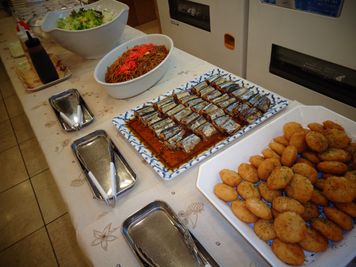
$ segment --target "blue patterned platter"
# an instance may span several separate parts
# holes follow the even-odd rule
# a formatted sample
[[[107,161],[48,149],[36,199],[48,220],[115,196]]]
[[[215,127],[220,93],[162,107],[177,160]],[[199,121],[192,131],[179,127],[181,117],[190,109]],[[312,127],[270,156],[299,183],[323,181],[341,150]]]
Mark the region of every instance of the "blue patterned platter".
[[[223,70],[216,68],[209,71],[193,80],[190,81],[166,93],[151,101],[140,105],[135,108],[128,111],[113,118],[113,123],[121,133],[146,161],[164,180],[170,180],[187,170],[232,142],[277,113],[288,106],[288,100],[282,97],[248,81]],[[145,146],[127,126],[127,122],[134,117],[134,111],[144,106],[152,104],[165,98],[173,93],[184,91],[216,74],[223,76],[227,79],[233,81],[242,86],[247,87],[257,93],[264,94],[271,100],[271,104],[268,110],[254,122],[242,128],[233,135],[219,142],[180,166],[174,169],[169,169],[151,152],[149,148]]]

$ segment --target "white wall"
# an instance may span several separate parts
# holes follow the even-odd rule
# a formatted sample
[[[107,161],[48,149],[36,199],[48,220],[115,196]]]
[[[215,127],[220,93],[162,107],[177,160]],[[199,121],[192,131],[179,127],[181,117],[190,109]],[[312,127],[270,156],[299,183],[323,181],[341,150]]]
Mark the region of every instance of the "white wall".
[[[269,73],[269,67],[272,43],[312,56],[354,69],[356,69],[356,1],[352,0],[345,0],[342,12],[340,17],[334,18],[275,6],[267,4],[263,4],[258,0],[251,0],[249,10],[248,48],[247,55],[247,79],[269,89],[290,99],[294,99],[306,104],[313,105],[322,105],[348,117],[356,121],[356,109],[352,107],[318,93],[275,75]]]
[[[162,33],[168,35],[173,39],[175,46],[209,62],[227,70],[237,75],[245,77],[246,47],[246,27],[248,15],[248,0],[226,0],[222,1],[210,0],[194,0],[195,2],[210,5],[211,33],[181,22],[171,19],[169,13],[168,0],[157,0],[157,4],[162,28]],[[235,50],[230,50],[224,46],[224,33],[231,34],[235,39]]]

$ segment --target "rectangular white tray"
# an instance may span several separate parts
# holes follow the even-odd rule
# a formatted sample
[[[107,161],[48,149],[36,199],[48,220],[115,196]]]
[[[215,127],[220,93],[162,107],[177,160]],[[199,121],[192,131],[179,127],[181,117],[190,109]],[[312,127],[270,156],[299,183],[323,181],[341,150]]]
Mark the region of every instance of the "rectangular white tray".
[[[268,244],[257,237],[253,230],[252,226],[241,221],[235,217],[230,208],[226,203],[216,197],[213,191],[215,184],[221,182],[219,175],[220,170],[226,168],[236,170],[239,164],[248,161],[251,155],[260,154],[263,149],[266,148],[272,139],[277,136],[282,135],[282,128],[285,123],[291,121],[295,121],[300,123],[304,126],[311,122],[321,122],[327,120],[332,120],[342,125],[350,137],[355,141],[356,139],[356,122],[351,120],[323,107],[317,106],[297,106],[283,115],[270,122],[255,132],[204,163],[200,167],[197,182],[197,187],[212,204],[253,247],[273,266],[289,266],[280,261],[274,254]],[[346,233],[342,241],[335,243],[329,243],[329,247],[324,253],[305,253],[305,260],[304,265],[309,267],[324,266],[343,266],[350,262],[356,255],[356,230],[354,226],[352,231]]]

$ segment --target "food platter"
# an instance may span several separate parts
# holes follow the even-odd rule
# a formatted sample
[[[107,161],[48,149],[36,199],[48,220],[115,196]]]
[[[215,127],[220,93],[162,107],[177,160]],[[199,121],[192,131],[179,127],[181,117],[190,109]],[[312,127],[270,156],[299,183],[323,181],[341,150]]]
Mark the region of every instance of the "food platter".
[[[223,70],[216,68],[200,76],[193,80],[186,83],[159,97],[130,110],[113,118],[113,123],[119,131],[158,174],[165,180],[170,180],[187,170],[232,142],[263,122],[288,106],[288,100],[261,87]],[[203,151],[201,151],[178,166],[171,168],[151,151],[149,146],[140,139],[136,135],[131,129],[128,124],[135,116],[135,112],[145,107],[155,104],[172,95],[187,91],[208,79],[218,75],[223,77],[226,79],[235,83],[239,86],[247,88],[252,93],[263,95],[269,99],[270,103],[268,110],[251,123],[242,127],[231,135],[225,137]]]
[[[356,139],[356,123],[338,114],[323,107],[317,106],[300,106],[295,107],[244,139],[224,151],[215,157],[209,160],[200,166],[197,182],[197,187],[211,203],[250,244],[273,266],[288,266],[280,261],[273,253],[270,247],[270,243],[262,240],[258,238],[253,229],[253,224],[247,224],[241,221],[232,213],[231,208],[214,194],[214,186],[221,181],[219,175],[219,171],[226,168],[235,170],[241,163],[248,162],[250,156],[260,154],[261,150],[266,147],[273,138],[282,134],[282,128],[285,123],[291,121],[295,121],[300,123],[304,126],[311,122],[321,122],[327,120],[331,120],[343,126],[350,137],[354,140]],[[321,253],[313,253],[305,252],[305,257],[304,266],[343,266],[348,263],[355,257],[356,253],[354,249],[356,245],[356,230],[355,229],[343,233],[344,239],[338,242],[333,242],[329,241],[329,246],[327,250]],[[244,151],[244,153],[239,152]]]

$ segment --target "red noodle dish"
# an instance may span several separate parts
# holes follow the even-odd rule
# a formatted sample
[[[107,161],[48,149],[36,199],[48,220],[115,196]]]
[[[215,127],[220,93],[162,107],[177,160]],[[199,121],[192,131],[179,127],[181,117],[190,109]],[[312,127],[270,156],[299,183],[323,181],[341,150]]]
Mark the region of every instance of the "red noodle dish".
[[[114,62],[111,66],[109,66],[105,75],[105,82],[110,83],[124,82],[138,77],[148,72],[154,68],[162,62],[168,54],[167,48],[163,45],[156,45],[149,43],[151,44],[146,44],[138,45],[134,47],[129,49],[125,52],[117,59]]]

